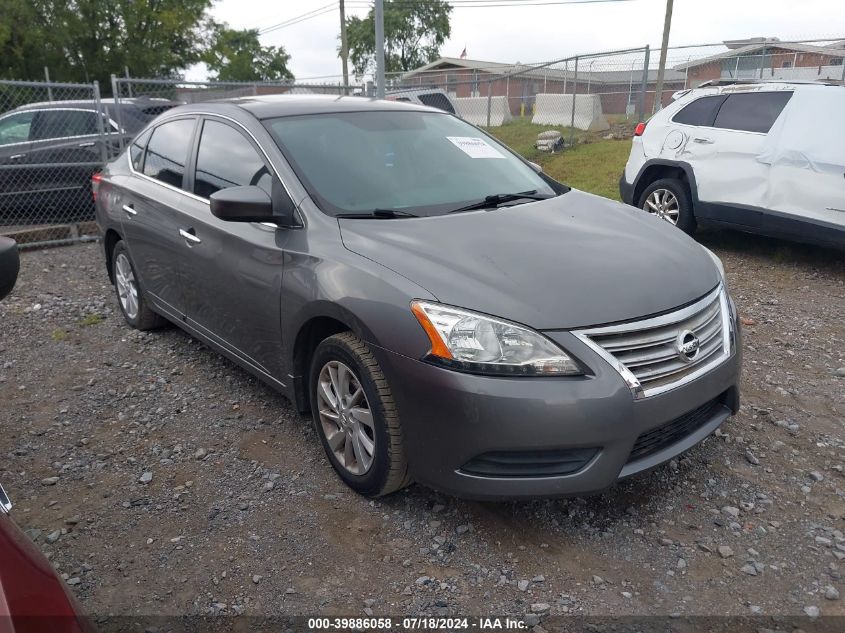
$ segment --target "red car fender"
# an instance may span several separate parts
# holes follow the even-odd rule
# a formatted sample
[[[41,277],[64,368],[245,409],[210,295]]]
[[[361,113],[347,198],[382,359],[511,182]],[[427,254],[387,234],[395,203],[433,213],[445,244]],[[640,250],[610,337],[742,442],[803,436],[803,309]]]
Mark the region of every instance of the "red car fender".
[[[91,624],[82,614],[80,607],[47,559],[38,548],[13,522],[4,512],[0,511],[0,633],[90,633],[94,630]]]

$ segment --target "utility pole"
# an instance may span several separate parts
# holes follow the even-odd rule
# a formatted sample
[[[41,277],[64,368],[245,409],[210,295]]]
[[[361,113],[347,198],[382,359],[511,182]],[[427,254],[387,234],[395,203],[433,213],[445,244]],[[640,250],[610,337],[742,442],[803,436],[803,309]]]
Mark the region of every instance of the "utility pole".
[[[667,0],[661,49],[654,102],[653,107],[653,113],[662,108],[662,95],[667,54],[673,6],[673,0]]]
[[[348,68],[348,49],[345,19],[345,0],[339,0],[340,24],[341,48],[340,55],[341,53],[342,64],[343,84],[344,86],[343,93],[347,95],[347,86],[349,85]]]
[[[385,96],[385,78],[384,55],[384,11],[383,0],[375,0],[375,28],[376,62],[376,97],[382,100]]]

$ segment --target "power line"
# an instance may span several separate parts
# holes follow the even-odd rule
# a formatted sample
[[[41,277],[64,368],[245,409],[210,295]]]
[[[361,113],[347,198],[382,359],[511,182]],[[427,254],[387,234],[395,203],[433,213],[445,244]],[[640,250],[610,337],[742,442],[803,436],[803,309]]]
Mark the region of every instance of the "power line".
[[[610,3],[633,2],[637,0],[452,0],[448,2],[453,8],[487,8],[510,7],[546,6],[605,4]],[[338,1],[318,8],[267,27],[259,28],[259,34],[261,35],[285,28],[332,12],[338,8]],[[352,0],[346,4],[352,8],[372,8],[374,4],[365,0]],[[394,4],[412,4],[417,0],[390,0]]]
[[[637,0],[538,0],[449,0],[448,4],[455,8],[515,7],[526,6],[569,5],[600,4],[626,2],[632,2]],[[371,2],[361,0],[349,2],[359,8],[365,8],[373,6]],[[390,0],[390,4],[412,4],[417,0]]]
[[[259,34],[262,34],[301,22],[335,10],[338,6],[338,2],[333,2],[329,4],[312,10],[305,13],[288,19],[273,25],[259,29]]]

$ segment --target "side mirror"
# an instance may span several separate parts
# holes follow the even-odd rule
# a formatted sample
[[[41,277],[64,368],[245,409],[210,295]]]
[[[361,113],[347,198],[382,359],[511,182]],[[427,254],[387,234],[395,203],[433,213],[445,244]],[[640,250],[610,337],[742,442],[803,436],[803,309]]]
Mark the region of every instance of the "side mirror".
[[[15,286],[19,271],[20,265],[18,249],[16,242],[9,238],[0,236],[0,300],[6,297],[12,290]]]
[[[543,173],[543,169],[542,166],[536,163],[529,161],[528,162],[529,165],[536,173],[541,174]]]
[[[220,190],[210,195],[210,210],[214,216],[224,221],[241,222],[272,222],[284,225],[290,225],[294,209],[293,204],[286,192],[274,190],[275,203],[264,190],[256,186],[238,186]]]

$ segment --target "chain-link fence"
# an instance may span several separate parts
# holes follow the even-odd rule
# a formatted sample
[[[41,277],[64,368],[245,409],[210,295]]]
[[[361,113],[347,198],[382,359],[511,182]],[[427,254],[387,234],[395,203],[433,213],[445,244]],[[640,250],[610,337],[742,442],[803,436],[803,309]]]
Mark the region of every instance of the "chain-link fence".
[[[501,134],[499,138],[537,138],[537,146],[553,152],[595,135],[629,138],[637,122],[647,119],[656,109],[671,102],[673,93],[709,82],[764,80],[845,82],[845,40],[781,41],[768,40],[675,47],[670,48],[661,95],[657,96],[657,56],[647,47],[573,56],[548,62],[510,64],[445,57],[416,70],[389,75],[386,95],[389,99],[414,101],[452,111],[479,127],[503,129],[512,125],[516,135]],[[374,95],[372,84],[344,85],[330,77],[312,78],[304,83],[268,82],[196,82],[168,79],[142,79],[114,76],[101,99],[98,83],[87,84],[11,81],[0,81],[0,234],[12,234],[21,244],[33,246],[75,241],[95,234],[90,176],[123,149],[131,138],[154,117],[177,105],[237,97],[286,94]]]
[[[116,149],[119,132],[111,112],[102,102],[97,84],[78,84],[12,81],[0,81],[0,234],[13,233],[19,242],[39,244],[75,240],[94,232],[91,176]]]
[[[318,94],[345,95],[362,94],[364,87],[357,85],[327,84],[296,84],[288,82],[222,82],[214,81],[202,82],[162,79],[143,79],[112,76],[112,90],[114,106],[118,114],[118,125],[124,125],[128,122],[120,115],[134,105],[139,104],[144,108],[155,110],[156,115],[177,105],[243,97],[283,94]]]
[[[748,81],[821,81],[830,82],[845,81],[845,47],[822,46],[817,43],[791,42],[770,42],[765,44],[751,45],[725,51],[723,46],[697,47],[689,52],[679,49],[671,50],[667,66],[685,74],[689,87],[695,87],[705,82]]]
[[[302,85],[278,82],[238,83],[122,78],[112,77],[110,96],[101,97],[99,85],[42,82],[0,81],[0,235],[11,235],[23,247],[49,246],[96,238],[91,178],[106,162],[119,154],[130,140],[153,118],[175,106],[217,99],[274,94],[361,94],[363,87],[320,84]]]
[[[624,133],[622,129],[634,124],[651,108],[657,71],[650,67],[650,52],[648,47],[638,48],[576,56],[539,64],[498,64],[460,59],[448,60],[433,67],[394,75],[389,80],[387,95],[390,99],[417,98],[434,106],[437,98],[430,93],[446,94],[457,114],[469,122],[482,127],[531,124],[561,133],[561,142],[573,144],[585,133]],[[669,98],[673,92],[683,86],[683,74],[667,71],[664,89]]]

